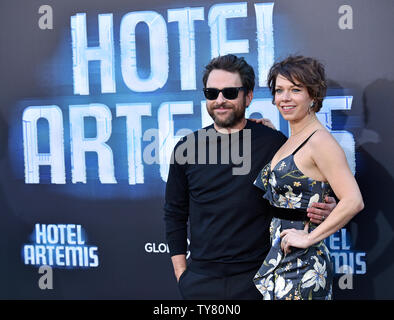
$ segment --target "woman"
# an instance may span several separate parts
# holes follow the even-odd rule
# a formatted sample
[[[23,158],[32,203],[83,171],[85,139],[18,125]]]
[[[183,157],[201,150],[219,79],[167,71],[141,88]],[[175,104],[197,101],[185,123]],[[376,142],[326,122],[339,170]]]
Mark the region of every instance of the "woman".
[[[316,114],[321,109],[326,90],[325,73],[323,65],[314,59],[301,56],[292,56],[272,66],[268,76],[268,84],[273,96],[273,101],[285,120],[289,121],[291,132],[289,139],[276,153],[270,163],[265,166],[255,181],[256,185],[266,191],[263,197],[271,203],[273,218],[270,227],[272,247],[254,279],[255,284],[265,299],[331,299],[333,272],[329,252],[323,240],[344,226],[356,214],[363,209],[363,200],[358,186],[348,165],[344,152],[336,141],[318,120]],[[306,210],[311,202],[323,202],[333,191],[339,200],[337,206],[327,218],[319,225],[312,224],[306,217]]]

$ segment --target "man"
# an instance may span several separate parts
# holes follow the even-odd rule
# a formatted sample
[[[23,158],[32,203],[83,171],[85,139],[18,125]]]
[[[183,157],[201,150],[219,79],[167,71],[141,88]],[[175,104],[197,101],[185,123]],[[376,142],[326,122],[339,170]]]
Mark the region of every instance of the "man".
[[[253,278],[270,247],[269,228],[271,217],[268,204],[253,183],[262,167],[268,163],[279,148],[287,139],[282,133],[257,123],[245,119],[245,110],[252,101],[255,78],[254,70],[244,59],[231,55],[216,57],[207,65],[203,79],[208,112],[214,121],[213,125],[199,130],[181,140],[175,147],[166,187],[165,209],[166,234],[172,261],[180,292],[183,299],[261,299],[262,297],[254,285]],[[314,204],[315,208],[310,208],[308,214],[312,222],[319,223],[335,206],[335,200],[329,199],[330,203],[322,204]],[[190,243],[191,261],[187,267],[186,258],[188,220],[190,227]],[[239,158],[233,157],[235,151],[241,151],[243,159],[242,168]],[[186,153],[192,154],[188,161],[178,161]],[[217,157],[217,164],[207,163],[206,158]],[[229,156],[225,151],[231,152],[231,162]],[[213,131],[215,135],[204,134]]]

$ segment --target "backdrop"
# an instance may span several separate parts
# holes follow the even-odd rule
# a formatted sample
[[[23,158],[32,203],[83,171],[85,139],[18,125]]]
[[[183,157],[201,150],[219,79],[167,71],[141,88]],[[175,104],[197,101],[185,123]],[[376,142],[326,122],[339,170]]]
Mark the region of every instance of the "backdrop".
[[[286,136],[289,129],[273,105],[265,82],[267,71],[273,62],[290,54],[301,54],[318,58],[326,65],[329,87],[319,118],[343,147],[364,196],[365,209],[343,229],[327,239],[335,267],[334,299],[394,299],[394,257],[392,253],[394,219],[391,202],[394,169],[392,129],[394,88],[393,44],[394,2],[390,0],[368,0],[222,1],[171,1],[167,0],[125,1],[101,1],[2,0],[0,6],[0,112],[0,260],[0,297],[4,299],[179,299],[164,233],[163,198],[171,149],[181,136],[210,123],[202,91],[202,70],[212,57],[229,53],[243,56],[254,67],[257,78],[254,100],[247,112],[248,117],[268,117]]]

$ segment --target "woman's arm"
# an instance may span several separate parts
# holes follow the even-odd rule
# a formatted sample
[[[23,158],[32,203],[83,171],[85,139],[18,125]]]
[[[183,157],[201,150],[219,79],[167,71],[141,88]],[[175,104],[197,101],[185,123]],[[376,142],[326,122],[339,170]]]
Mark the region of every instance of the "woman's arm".
[[[324,176],[330,185],[339,200],[338,204],[332,212],[323,223],[321,223],[318,227],[308,234],[306,228],[304,231],[300,230],[290,229],[286,230],[281,233],[282,241],[282,249],[287,253],[290,247],[306,248],[326,238],[347,224],[364,206],[362,197],[356,181],[349,167],[343,150],[328,131],[320,130],[309,140],[311,150],[312,158],[317,167]]]

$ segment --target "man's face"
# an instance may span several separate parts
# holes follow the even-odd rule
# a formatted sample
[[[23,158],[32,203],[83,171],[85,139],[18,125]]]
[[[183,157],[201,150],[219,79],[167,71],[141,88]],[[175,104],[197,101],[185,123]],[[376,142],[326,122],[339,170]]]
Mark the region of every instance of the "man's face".
[[[245,118],[245,110],[252,100],[253,92],[246,93],[244,90],[240,90],[237,97],[234,99],[226,99],[221,91],[215,100],[206,99],[207,111],[214,121],[216,126],[220,128],[235,129]],[[206,88],[212,88],[221,89],[231,87],[243,87],[239,73],[234,73],[223,70],[215,69],[210,72],[207,81]]]

